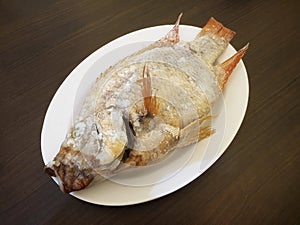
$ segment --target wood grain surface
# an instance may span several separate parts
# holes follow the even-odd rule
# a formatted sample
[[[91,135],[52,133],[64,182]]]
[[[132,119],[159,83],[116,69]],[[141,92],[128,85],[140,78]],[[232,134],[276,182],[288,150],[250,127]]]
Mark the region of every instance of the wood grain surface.
[[[299,10],[299,1],[272,0],[268,1],[258,0],[239,1],[218,0],[210,1],[184,0],[144,1],[102,0],[56,0],[0,0],[0,119],[1,168],[0,189],[0,224],[138,224],[286,224],[300,224],[300,194],[299,81]],[[48,106],[58,87],[72,70],[85,58],[95,50],[114,39],[129,32],[150,26],[173,23],[180,12],[185,12],[181,23],[203,27],[209,17],[213,16],[238,33],[231,45],[239,48],[249,41],[251,45],[244,59],[249,76],[250,88],[249,105],[245,119],[236,137],[224,154],[215,164],[200,177],[185,187],[160,199],[136,205],[123,207],[107,207],[90,204],[60,192],[56,185],[43,171],[43,164],[40,148],[40,135],[44,117]]]

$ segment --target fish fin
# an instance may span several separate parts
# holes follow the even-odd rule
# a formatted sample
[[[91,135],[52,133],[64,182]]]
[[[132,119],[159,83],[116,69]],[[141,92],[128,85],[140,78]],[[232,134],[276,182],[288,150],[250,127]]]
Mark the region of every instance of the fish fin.
[[[162,38],[149,45],[149,46],[138,51],[130,56],[128,57],[131,57],[139,55],[145,52],[154,48],[166,46],[175,44],[179,42],[180,41],[179,32],[179,25],[181,17],[182,17],[183,13],[181,13],[178,17],[178,18],[173,28]]]
[[[246,45],[235,54],[231,57],[225,61],[215,66],[215,71],[220,88],[223,89],[229,77],[236,66],[242,58],[248,49],[249,43]]]
[[[174,44],[178,43],[180,41],[179,34],[179,26],[180,20],[183,14],[184,13],[180,13],[180,15],[179,15],[177,20],[173,28],[168,32],[166,36],[161,39],[156,43],[160,44],[169,43]]]
[[[207,63],[212,65],[216,60],[223,52],[226,48],[236,33],[219,22],[212,17],[211,17],[207,23],[196,37],[190,44],[190,49],[197,53],[200,57],[204,59]]]
[[[184,147],[189,145],[200,141],[208,137],[214,133],[216,131],[210,126],[202,126],[201,128],[201,124],[204,120],[208,120],[214,117],[211,116],[209,116],[196,120],[188,125],[182,129],[180,135],[180,139],[177,146],[175,147]]]
[[[215,37],[224,38],[227,44],[230,42],[235,35],[236,33],[230,29],[225,27],[222,23],[218,22],[215,18],[211,17],[207,23],[203,28],[200,33],[200,35],[207,35],[213,37]]]
[[[148,67],[145,65],[143,69],[142,80],[142,93],[144,100],[144,104],[145,110],[146,110],[148,115],[154,116],[157,115],[158,109],[158,103],[156,98],[157,97],[152,95],[152,86],[150,74]],[[146,78],[145,76],[146,73]]]
[[[210,136],[215,133],[215,129],[213,129],[213,128],[209,126],[204,126],[206,127],[201,127],[200,130],[198,137],[197,143],[198,142]]]

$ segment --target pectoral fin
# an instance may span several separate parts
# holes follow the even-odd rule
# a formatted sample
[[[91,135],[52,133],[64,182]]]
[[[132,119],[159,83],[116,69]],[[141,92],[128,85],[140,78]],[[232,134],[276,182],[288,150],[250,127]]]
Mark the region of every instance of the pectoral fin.
[[[145,65],[143,70],[142,85],[142,92],[144,100],[144,106],[146,110],[148,115],[154,116],[157,115],[158,107],[158,103],[156,98],[157,97],[152,95],[152,88],[151,79],[148,67]],[[146,78],[145,76],[146,73]]]

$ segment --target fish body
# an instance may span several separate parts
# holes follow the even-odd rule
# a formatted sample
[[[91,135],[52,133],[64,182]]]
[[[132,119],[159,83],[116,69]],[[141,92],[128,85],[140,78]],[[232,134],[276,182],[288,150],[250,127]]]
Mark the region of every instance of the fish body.
[[[199,34],[190,42],[179,41],[179,25],[180,15],[174,27],[166,36],[147,47],[125,58],[106,70],[96,81],[86,98],[79,115],[67,135],[58,154],[45,168],[47,173],[58,178],[61,191],[68,192],[85,189],[96,176],[108,178],[118,172],[127,168],[149,165],[158,161],[176,148],[189,145],[211,135],[214,131],[211,127],[203,125],[205,121],[211,118],[211,107],[222,91],[230,74],[245,53],[247,46],[242,49],[223,63],[215,65],[215,61],[226,48],[235,33],[212,18],[208,22]]]

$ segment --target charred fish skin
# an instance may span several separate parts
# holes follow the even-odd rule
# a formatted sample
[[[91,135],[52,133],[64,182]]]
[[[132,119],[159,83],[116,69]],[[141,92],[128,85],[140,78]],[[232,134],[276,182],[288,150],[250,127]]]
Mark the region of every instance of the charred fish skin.
[[[199,141],[213,134],[214,129],[202,124],[206,120],[211,119],[211,106],[220,94],[233,70],[246,52],[248,45],[243,48],[223,63],[215,65],[216,60],[224,51],[235,34],[212,17],[192,42],[179,41],[179,24],[181,13],[174,27],[166,36],[147,47],[125,58],[106,70],[97,80],[87,96],[80,113],[73,126],[68,133],[57,156],[45,167],[45,171],[51,176],[57,176],[61,191],[68,193],[84,189],[98,176],[108,178],[118,172],[129,167],[145,166],[158,161],[176,148],[186,146]]]

